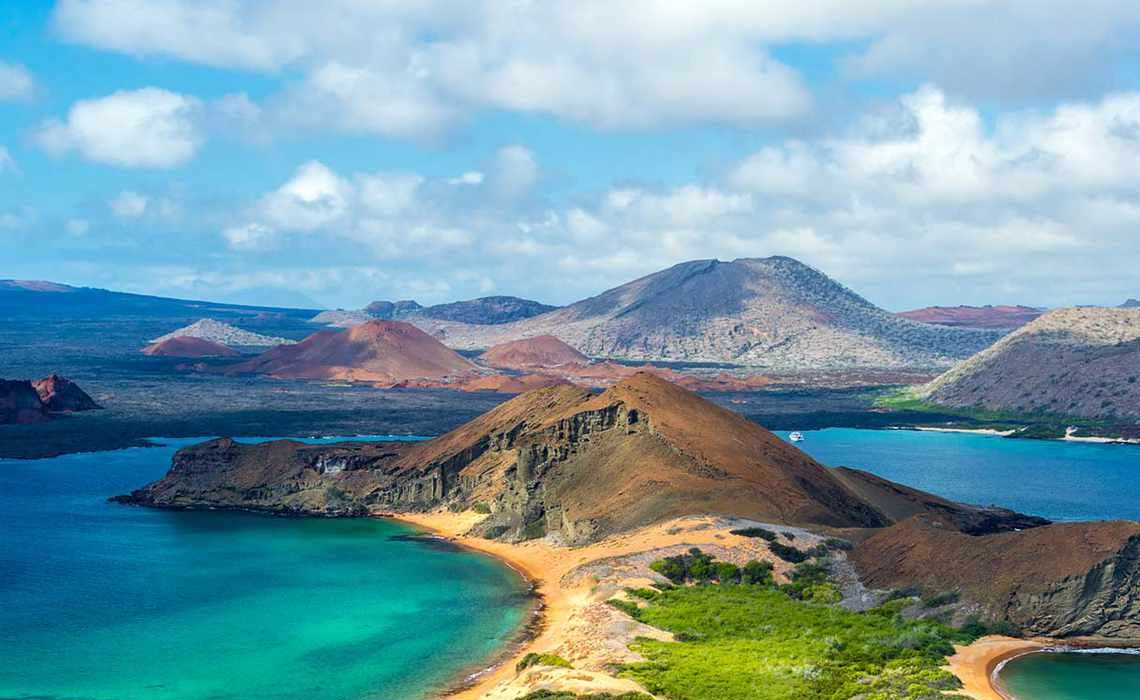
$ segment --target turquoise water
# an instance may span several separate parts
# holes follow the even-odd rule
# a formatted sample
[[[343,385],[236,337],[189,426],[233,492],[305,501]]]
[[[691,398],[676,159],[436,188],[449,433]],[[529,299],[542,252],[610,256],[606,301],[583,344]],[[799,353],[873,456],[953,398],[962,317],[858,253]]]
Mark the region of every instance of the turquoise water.
[[[1121,519],[1140,519],[1140,446],[1011,439],[976,434],[891,430],[870,430],[836,428],[804,432],[805,440],[795,444],[826,465],[859,467],[887,478],[955,500],[980,505],[997,505],[1056,520]]]
[[[1018,700],[1137,700],[1140,696],[1140,657],[1134,654],[1047,653],[1033,654],[1015,659],[1003,668],[1000,679],[1006,692]]]
[[[73,455],[34,461],[0,460],[0,698],[62,698],[79,700],[324,699],[408,700],[419,697],[492,656],[515,632],[528,611],[526,588],[513,571],[482,555],[400,537],[416,532],[406,526],[379,520],[286,519],[240,513],[160,511],[106,503],[106,497],[133,489],[163,474],[176,447],[195,440],[168,440],[169,446]]]

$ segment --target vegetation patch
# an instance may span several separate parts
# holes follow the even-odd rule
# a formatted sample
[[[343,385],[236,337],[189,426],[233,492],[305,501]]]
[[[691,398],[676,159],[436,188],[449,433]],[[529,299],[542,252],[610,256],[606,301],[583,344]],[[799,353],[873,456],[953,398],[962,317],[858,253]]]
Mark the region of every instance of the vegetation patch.
[[[746,537],[755,538],[762,538],[770,542],[775,541],[779,534],[771,530],[760,527],[745,528],[730,530],[730,534]]]
[[[772,582],[772,566],[770,562],[748,561],[743,568],[728,562],[717,561],[697,548],[691,548],[687,554],[668,557],[654,562],[649,567],[654,571],[664,576],[674,584],[699,583],[715,582],[725,584],[768,584]]]
[[[571,663],[562,657],[555,654],[545,653],[536,653],[532,652],[526,654],[516,665],[516,672],[520,672],[532,666],[541,665],[568,668],[572,668]]]
[[[787,562],[794,563],[799,563],[805,561],[809,558],[809,554],[797,548],[778,542],[770,542],[769,549],[773,554]]]
[[[631,647],[647,660],[626,666],[621,674],[638,681],[653,693],[674,700],[816,700],[945,700],[944,691],[961,687],[955,677],[940,668],[956,642],[970,641],[969,635],[933,621],[903,621],[898,614],[899,605],[888,605],[863,613],[853,613],[837,606],[797,600],[772,586],[724,586],[702,585],[675,588],[655,593],[648,607],[640,609],[640,621],[673,632],[677,642],[640,639]]]

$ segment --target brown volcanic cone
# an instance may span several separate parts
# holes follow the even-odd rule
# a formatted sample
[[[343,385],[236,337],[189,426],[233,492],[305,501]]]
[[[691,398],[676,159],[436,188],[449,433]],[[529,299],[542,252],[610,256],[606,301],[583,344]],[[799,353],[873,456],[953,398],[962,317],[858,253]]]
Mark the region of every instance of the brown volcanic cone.
[[[434,379],[470,375],[477,370],[475,365],[414,326],[403,322],[388,320],[374,320],[339,331],[320,331],[295,344],[278,346],[249,361],[230,367],[228,371],[247,372],[294,378],[339,379],[390,382],[424,378]]]
[[[860,527],[885,525],[888,520],[845,487],[828,469],[756,424],[653,375],[640,372],[597,396],[573,387],[560,386],[521,395],[443,437],[411,448],[396,464],[407,477],[431,480],[420,488],[439,493],[438,473],[444,473],[442,497],[470,503],[491,502],[494,515],[479,526],[483,535],[525,538],[558,531],[569,542],[584,542],[670,517],[707,512],[784,523]]]
[[[551,335],[542,335],[495,345],[480,355],[478,359],[484,364],[492,367],[510,369],[527,369],[555,367],[574,364],[585,364],[590,361],[587,357],[563,341]]]
[[[161,341],[153,343],[145,347],[141,352],[150,356],[180,357],[187,358],[223,357],[239,357],[240,353],[223,344],[196,337],[184,336],[178,336]]]

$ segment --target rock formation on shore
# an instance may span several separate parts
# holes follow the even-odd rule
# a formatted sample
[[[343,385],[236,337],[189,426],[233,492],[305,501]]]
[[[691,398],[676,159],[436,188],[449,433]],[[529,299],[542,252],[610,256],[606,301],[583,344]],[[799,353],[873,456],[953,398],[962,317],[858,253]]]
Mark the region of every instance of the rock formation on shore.
[[[945,405],[1095,418],[1140,417],[1140,310],[1082,307],[1054,310],[1010,334],[991,347],[960,363],[922,388],[921,395],[933,402]]]
[[[49,416],[44,405],[31,381],[25,380],[10,380],[0,379],[0,424],[28,424],[47,420]]]
[[[955,592],[969,604],[980,606],[983,618],[1006,620],[1029,635],[1140,638],[1140,523],[1129,521],[1060,523],[1019,531],[973,536],[958,531],[936,515],[922,514],[880,531],[855,548],[852,557],[866,584],[879,588],[919,587],[928,593]]]
[[[49,419],[51,414],[99,409],[99,405],[75,383],[64,377],[53,374],[45,378],[33,381],[27,380],[0,380],[0,424],[23,424],[39,422]]]
[[[178,329],[152,340],[151,344],[157,344],[167,340],[179,337],[187,337],[196,338],[232,347],[268,347],[296,342],[289,339],[264,335],[245,330],[229,324],[208,318],[204,318],[189,325]]]
[[[897,313],[900,317],[915,321],[942,326],[1007,330],[1016,329],[1036,319],[1044,313],[1043,309],[1025,306],[998,305],[974,306],[961,305],[954,307],[933,306]]]
[[[70,412],[92,410],[102,408],[93,399],[76,384],[67,378],[52,373],[48,377],[32,382],[38,395],[46,408],[49,412]]]
[[[240,353],[224,344],[190,336],[177,336],[158,342],[153,343],[143,348],[142,353],[149,356],[191,358],[224,357],[239,357]]]
[[[412,321],[454,348],[480,349],[511,340],[542,335],[554,335],[588,356],[649,360],[728,362],[783,371],[862,368],[945,367],[986,347],[1001,335],[1000,331],[939,327],[907,320],[879,308],[818,271],[788,257],[731,260],[702,260],[682,263],[563,308],[514,323],[486,326],[419,318]]]
[[[374,320],[339,331],[319,331],[294,344],[278,346],[249,361],[226,368],[228,372],[248,372],[286,378],[338,379],[397,384],[408,380],[462,378],[470,377],[479,373],[479,369],[471,362],[414,326],[399,321]]]

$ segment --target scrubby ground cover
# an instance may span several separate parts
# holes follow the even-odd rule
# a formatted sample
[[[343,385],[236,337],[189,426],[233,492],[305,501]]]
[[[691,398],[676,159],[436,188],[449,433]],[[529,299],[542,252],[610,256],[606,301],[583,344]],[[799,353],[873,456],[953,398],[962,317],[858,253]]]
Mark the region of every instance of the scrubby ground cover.
[[[676,642],[640,639],[632,647],[647,660],[627,666],[621,673],[640,682],[653,693],[672,700],[942,700],[960,683],[942,668],[955,643],[970,641],[971,634],[930,620],[904,620],[898,612],[910,602],[899,599],[857,614],[836,605],[839,595],[826,579],[826,569],[814,560],[798,565],[790,583],[778,587],[769,578],[755,584],[714,581],[631,592],[641,605],[627,604],[620,608],[646,624],[673,632]],[[716,564],[693,555],[699,571]]]

